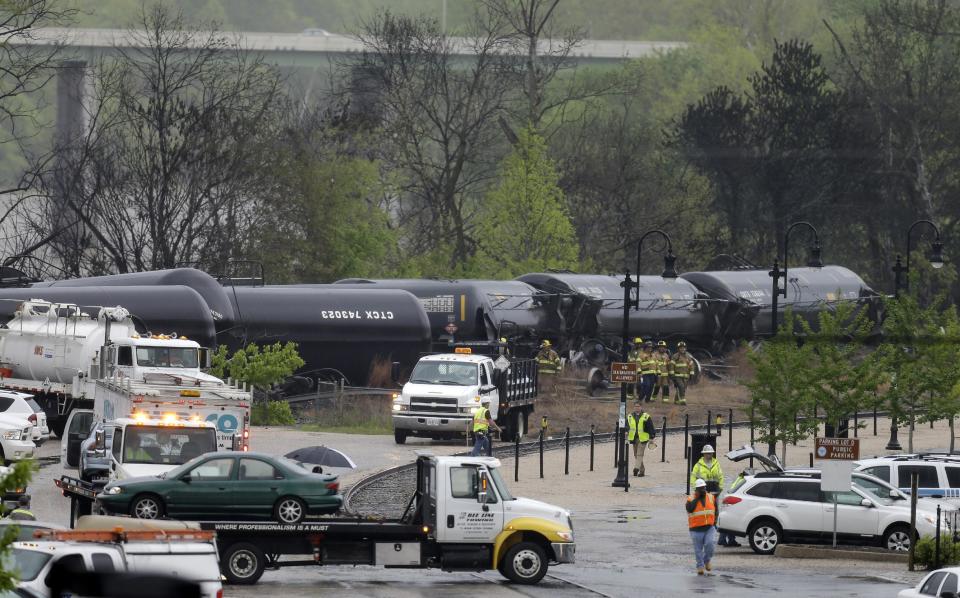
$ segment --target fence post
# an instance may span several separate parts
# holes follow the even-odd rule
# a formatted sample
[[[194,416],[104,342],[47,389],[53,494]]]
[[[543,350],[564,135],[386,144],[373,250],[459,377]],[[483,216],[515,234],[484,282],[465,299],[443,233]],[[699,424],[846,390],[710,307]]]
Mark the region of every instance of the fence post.
[[[859,416],[859,409],[856,409],[854,415],[854,438],[858,438]]]
[[[689,414],[685,414],[684,425],[684,457],[686,460],[689,443]]]
[[[814,456],[813,452],[810,452],[809,455],[809,467],[812,468],[814,467]]]
[[[937,516],[935,536],[935,552],[934,569],[940,569],[940,537],[941,515],[941,507],[938,503],[937,508]]]
[[[569,475],[569,450],[570,428],[568,427],[566,428],[565,439],[565,475]]]
[[[874,407],[873,412],[873,435],[877,437],[877,409],[878,408]]]
[[[519,471],[520,449],[520,434],[515,434],[515,482],[519,482]]]
[[[630,483],[630,455],[629,446],[625,432],[624,437],[624,444],[623,451],[624,461],[625,465],[624,466],[625,478],[624,491],[627,492],[629,491]]]
[[[594,453],[595,437],[594,426],[595,425],[591,424],[590,437],[590,462],[589,467],[591,472],[594,471]]]
[[[540,478],[543,479],[544,475],[544,435],[541,429],[539,440],[539,470]]]
[[[708,409],[706,427],[706,434],[710,434],[712,430],[712,410]]]
[[[666,446],[665,447],[666,431],[666,427],[667,419],[665,415],[663,418],[661,430],[661,463],[665,462]]]
[[[618,467],[619,461],[619,449],[620,451],[619,442],[620,432],[619,423],[618,419],[615,428],[614,440],[613,444],[615,449],[614,460],[614,468]]]
[[[731,407],[729,410],[728,425],[728,450],[731,451],[733,450],[733,441],[732,437],[733,433],[733,410]]]

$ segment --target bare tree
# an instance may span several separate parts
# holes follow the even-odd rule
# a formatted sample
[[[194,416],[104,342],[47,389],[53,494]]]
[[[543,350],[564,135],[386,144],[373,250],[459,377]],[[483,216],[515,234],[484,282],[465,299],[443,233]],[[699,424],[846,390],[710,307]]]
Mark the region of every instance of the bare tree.
[[[48,181],[53,193],[79,224],[77,237],[63,248],[62,255],[74,273],[104,271],[122,272],[173,267],[179,263],[198,261],[219,265],[239,255],[245,234],[257,221],[257,199],[270,190],[264,173],[270,157],[260,150],[272,130],[273,108],[280,94],[280,80],[275,71],[218,31],[186,27],[183,18],[158,5],[143,11],[138,28],[130,31],[127,47],[117,48],[118,62],[101,64],[97,69],[98,91],[91,109],[89,132],[70,147],[61,148],[62,166]]]
[[[423,252],[448,243],[450,267],[463,264],[476,247],[471,237],[479,197],[496,171],[497,148],[504,142],[496,119],[504,110],[510,85],[511,57],[501,22],[481,14],[466,37],[455,39],[444,36],[435,20],[395,15],[387,12],[364,24],[359,36],[366,48],[359,60],[348,64],[354,92],[374,93],[376,100],[368,107],[377,113],[387,162],[402,173],[400,202],[396,210],[404,224],[411,226],[412,251]]]

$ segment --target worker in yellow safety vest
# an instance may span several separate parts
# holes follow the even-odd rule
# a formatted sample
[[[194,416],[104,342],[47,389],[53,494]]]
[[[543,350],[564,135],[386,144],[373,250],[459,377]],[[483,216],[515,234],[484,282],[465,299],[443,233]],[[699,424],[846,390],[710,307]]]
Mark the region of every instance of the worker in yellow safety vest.
[[[652,341],[646,341],[643,346],[643,350],[640,356],[640,361],[638,365],[641,383],[640,396],[640,401],[650,402],[651,400],[658,373],[657,363]]]
[[[669,402],[669,393],[670,377],[672,373],[672,364],[666,341],[661,340],[658,343],[655,357],[657,369],[657,378],[653,393],[653,397],[658,396],[658,390],[662,397],[663,402]]]
[[[473,418],[473,431],[475,444],[470,456],[477,456],[489,454],[489,428],[492,427],[499,432],[502,431],[492,418],[489,410],[490,400],[487,396],[481,400],[481,406],[474,411]]]
[[[695,364],[690,354],[686,352],[686,342],[680,341],[677,346],[677,352],[672,356],[671,361],[673,371],[671,377],[676,390],[675,404],[686,405],[685,395],[688,382],[694,371]]]
[[[685,507],[688,517],[688,528],[694,547],[697,571],[698,575],[704,575],[705,570],[709,572],[712,568],[712,559],[714,550],[716,517],[716,499],[707,489],[707,481],[697,478],[694,483],[694,495],[688,496]]]
[[[541,343],[541,347],[536,357],[539,373],[544,374],[557,374],[561,368],[561,363],[560,356],[552,348],[549,340],[545,340]]]
[[[35,521],[36,517],[29,509],[31,501],[31,496],[24,494],[18,498],[18,506],[7,515],[7,518],[13,520],[24,520]]]
[[[638,376],[641,369],[642,346],[643,340],[639,337],[634,338],[632,347],[628,353],[627,358],[627,363],[635,363],[637,367]],[[628,385],[628,393],[632,398],[636,399],[639,397],[640,387],[640,383]]]
[[[636,477],[642,477],[646,474],[643,460],[646,446],[656,435],[656,430],[649,413],[644,412],[640,402],[637,402],[632,413],[627,418],[628,430],[628,442],[633,445],[634,451],[635,466],[632,473]]]

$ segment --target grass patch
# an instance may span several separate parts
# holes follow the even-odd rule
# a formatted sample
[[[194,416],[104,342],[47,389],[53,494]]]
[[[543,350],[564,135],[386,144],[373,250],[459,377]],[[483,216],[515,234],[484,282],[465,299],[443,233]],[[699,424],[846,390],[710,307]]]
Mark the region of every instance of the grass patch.
[[[391,400],[389,396],[354,396],[345,395],[328,402],[303,405],[295,414],[299,429],[307,431],[361,434],[388,435],[393,433],[391,413]]]

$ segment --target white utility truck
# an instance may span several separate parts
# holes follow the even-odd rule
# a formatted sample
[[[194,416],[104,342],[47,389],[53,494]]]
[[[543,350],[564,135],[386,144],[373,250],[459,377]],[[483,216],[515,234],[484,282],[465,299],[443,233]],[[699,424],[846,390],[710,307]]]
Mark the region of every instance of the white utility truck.
[[[401,393],[393,395],[393,423],[396,443],[403,444],[408,436],[418,436],[432,438],[457,437],[471,431],[473,417],[485,398],[490,399],[489,414],[504,431],[501,439],[510,440],[525,435],[537,395],[537,365],[535,359],[511,359],[504,356],[491,356],[473,353],[469,347],[457,347],[455,353],[430,355],[419,359]]]
[[[217,426],[219,448],[230,449],[248,445],[251,393],[200,371],[201,358],[207,352],[194,341],[174,335],[142,335],[136,329],[133,317],[122,307],[100,308],[94,316],[81,311],[77,305],[32,300],[21,303],[13,318],[0,331],[0,387],[31,393],[45,411],[51,428],[62,438],[70,413],[76,409],[93,409],[95,422],[130,416],[136,411],[142,411],[152,418],[161,418],[171,413],[188,422],[196,416]]]
[[[573,526],[569,510],[535,500],[512,496],[500,471],[500,460],[488,457],[442,457],[420,454],[417,460],[416,488],[403,515],[397,520],[328,518],[291,525],[286,524],[232,521],[200,522],[200,528],[216,532],[222,572],[230,583],[254,584],[267,568],[301,565],[370,565],[399,568],[438,568],[444,571],[473,571],[496,570],[514,583],[535,584],[542,579],[550,565],[575,562],[575,550]],[[306,559],[284,559],[285,555],[311,556]]]

